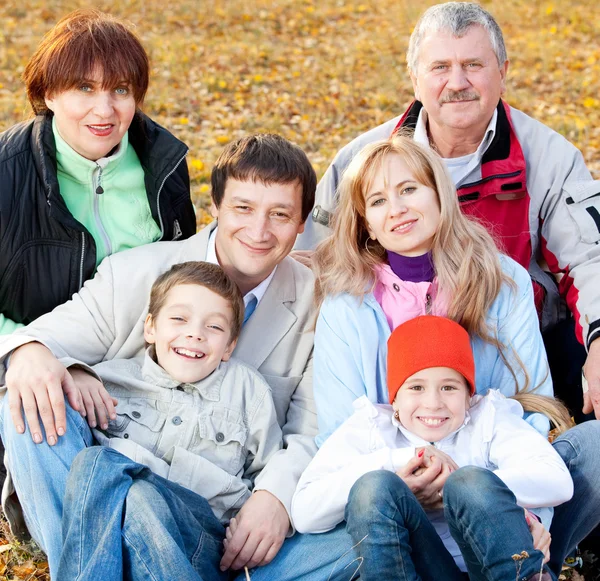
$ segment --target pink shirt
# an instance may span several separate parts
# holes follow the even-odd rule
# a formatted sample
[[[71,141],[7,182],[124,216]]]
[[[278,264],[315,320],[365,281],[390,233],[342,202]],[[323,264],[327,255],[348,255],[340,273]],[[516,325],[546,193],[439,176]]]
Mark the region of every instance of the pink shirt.
[[[447,316],[448,308],[448,299],[438,290],[437,279],[434,278],[433,282],[411,282],[400,279],[386,263],[375,267],[377,281],[374,290],[374,296],[384,312],[391,330],[395,329],[399,325],[420,315],[430,314],[440,316]]]

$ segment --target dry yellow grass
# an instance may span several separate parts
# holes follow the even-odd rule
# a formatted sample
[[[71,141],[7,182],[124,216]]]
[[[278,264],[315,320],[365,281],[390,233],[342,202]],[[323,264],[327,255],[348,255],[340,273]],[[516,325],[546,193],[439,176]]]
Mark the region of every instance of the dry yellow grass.
[[[319,174],[323,173],[337,149],[359,133],[401,112],[412,96],[404,60],[409,34],[420,12],[433,2],[410,0],[294,0],[160,1],[156,0],[88,2],[75,0],[10,0],[0,5],[0,131],[29,114],[19,75],[40,37],[64,14],[77,7],[93,5],[133,22],[152,58],[152,82],[144,110],[190,145],[189,165],[193,180],[193,193],[200,223],[205,222],[210,168],[224,143],[242,134],[259,131],[278,131],[306,149]],[[600,31],[600,8],[595,0],[553,2],[516,0],[485,3],[499,21],[505,33],[511,63],[507,101],[558,130],[580,147],[591,169],[600,171],[600,49],[597,41]]]
[[[412,97],[404,60],[409,34],[421,11],[435,2],[410,0],[253,0],[170,0],[108,0],[101,2],[74,0],[3,0],[0,7],[0,131],[30,114],[19,76],[39,39],[61,16],[78,7],[95,6],[133,22],[152,58],[152,82],[144,110],[190,145],[188,160],[199,224],[207,222],[210,167],[224,144],[241,134],[260,131],[278,132],[304,147],[321,176],[337,150],[356,135],[400,113]],[[497,18],[505,33],[510,60],[507,101],[564,134],[581,149],[590,168],[600,176],[600,10],[597,0],[561,1],[506,0],[483,3]],[[28,578],[2,571],[15,579]]]

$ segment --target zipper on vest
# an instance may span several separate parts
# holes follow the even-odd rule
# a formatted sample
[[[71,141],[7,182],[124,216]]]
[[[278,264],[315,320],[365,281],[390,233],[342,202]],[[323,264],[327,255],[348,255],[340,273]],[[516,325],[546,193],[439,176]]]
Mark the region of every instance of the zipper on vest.
[[[79,285],[79,289],[81,289],[83,285],[84,266],[85,246],[85,233],[81,231],[81,247],[80,268]]]
[[[427,315],[431,314],[431,308],[432,300],[431,295],[432,294],[428,293],[426,295],[426,299],[425,310]]]
[[[186,152],[172,169],[165,177],[162,182],[159,188],[157,195],[156,203],[157,207],[157,211],[159,218],[159,224],[161,232],[161,236],[160,239],[162,240],[164,236],[164,225],[162,215],[160,209],[160,196],[163,188],[166,181],[177,169],[181,163],[187,155],[187,150]]]
[[[515,177],[521,174],[521,169],[513,172],[501,174],[492,175],[474,182],[469,183],[458,186],[458,190],[471,187],[477,186],[495,179],[502,179]]]
[[[104,194],[104,191],[101,185],[103,167],[97,164],[97,166],[93,173],[93,188],[95,193],[93,203],[93,209],[95,222],[105,248],[107,256],[112,254],[112,245],[109,237],[105,229],[100,216],[99,205],[100,195]]]

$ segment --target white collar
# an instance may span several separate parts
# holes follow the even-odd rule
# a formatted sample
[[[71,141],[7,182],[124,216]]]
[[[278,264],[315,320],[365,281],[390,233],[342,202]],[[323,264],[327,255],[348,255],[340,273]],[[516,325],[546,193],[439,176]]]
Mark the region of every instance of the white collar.
[[[496,108],[486,130],[484,137],[477,149],[474,153],[474,157],[477,161],[478,164],[494,138],[497,124],[498,113]],[[415,128],[414,135],[414,140],[420,144],[424,145],[430,148],[430,143],[429,136],[427,132],[427,122],[428,120],[427,113],[424,107],[420,111]]]
[[[268,277],[253,289],[246,293],[243,298],[245,306],[254,298],[256,298],[256,307],[260,303],[270,283],[273,278],[277,268],[277,265],[275,267]],[[219,227],[216,227],[211,233],[209,237],[206,256],[206,262],[219,265],[218,259],[216,253],[216,233]]]

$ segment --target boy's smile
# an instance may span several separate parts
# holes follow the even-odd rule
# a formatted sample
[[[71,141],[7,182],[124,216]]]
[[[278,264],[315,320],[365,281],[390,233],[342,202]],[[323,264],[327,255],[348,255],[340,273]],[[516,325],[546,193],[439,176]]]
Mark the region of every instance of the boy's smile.
[[[179,284],[170,290],[163,305],[155,319],[148,315],[144,328],[144,337],[147,342],[154,345],[158,364],[173,378],[182,383],[194,383],[210,375],[218,366],[220,362],[228,360],[235,346],[235,342],[230,341],[232,328],[233,310],[228,300],[205,287],[195,284]]]

